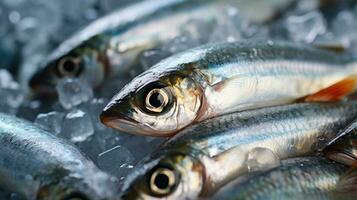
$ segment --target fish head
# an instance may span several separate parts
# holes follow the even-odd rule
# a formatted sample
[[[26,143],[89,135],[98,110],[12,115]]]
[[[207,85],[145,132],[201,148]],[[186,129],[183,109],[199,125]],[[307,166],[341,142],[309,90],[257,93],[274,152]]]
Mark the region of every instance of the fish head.
[[[71,45],[66,43],[62,44],[53,54],[49,56],[47,60],[39,70],[31,77],[30,82],[30,86],[34,92],[42,94],[52,94],[55,92],[55,88],[58,82],[63,78],[78,78],[88,82],[93,88],[97,87],[104,79],[106,73],[107,67],[107,62],[106,58],[103,53],[98,50],[98,48],[92,47],[88,44],[94,43],[91,41],[75,47],[71,47]]]
[[[47,172],[39,177],[40,186],[37,195],[36,199],[41,200],[114,200],[119,199],[117,185],[118,184],[116,179],[111,177],[107,174],[103,172],[99,171],[93,166],[93,168],[86,169],[82,169],[82,172],[72,173],[64,169],[60,169],[52,170],[52,172]]]
[[[351,126],[347,127],[340,135],[330,142],[324,150],[325,155],[329,158],[338,162],[348,165],[352,165],[356,163],[357,157],[357,122],[354,122]]]
[[[137,134],[163,137],[170,136],[174,134],[183,128],[189,125],[199,117],[202,101],[203,93],[201,88],[197,82],[190,76],[183,72],[176,72],[174,73],[168,73],[158,77],[152,74],[143,74],[124,87],[110,102],[104,109],[100,117],[102,122],[109,127],[130,133]]]
[[[204,178],[203,179],[204,172],[202,164],[193,157],[184,154],[176,153],[172,153],[157,159],[151,160],[145,164],[137,168],[137,170],[129,176],[123,187],[122,200],[142,199],[185,199],[198,197],[202,191]]]

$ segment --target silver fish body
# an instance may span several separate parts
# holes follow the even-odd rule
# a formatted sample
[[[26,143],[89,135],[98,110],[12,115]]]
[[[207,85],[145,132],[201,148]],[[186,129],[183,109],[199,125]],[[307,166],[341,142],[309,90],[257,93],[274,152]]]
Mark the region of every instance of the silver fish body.
[[[83,199],[88,200],[103,200],[118,199],[115,195],[115,180],[108,175],[101,171],[74,146],[35,126],[28,122],[9,115],[0,113],[0,186],[10,191],[15,192],[28,199],[51,200]]]
[[[101,85],[104,80],[112,76],[127,77],[142,70],[134,68],[138,63],[137,57],[141,52],[155,47],[180,35],[184,26],[188,24],[190,20],[202,20],[203,23],[209,23],[224,12],[224,8],[230,4],[242,6],[243,10],[247,6],[253,6],[246,0],[237,1],[197,0],[146,0],[118,10],[111,14],[97,20],[81,31],[74,35],[58,47],[49,57],[43,68],[35,74],[30,83],[35,90],[52,91],[58,79],[68,76],[78,77],[86,80],[94,87]],[[290,0],[284,0],[279,4],[268,5],[265,12],[261,12],[257,20],[262,20],[272,15],[276,9],[292,1]],[[248,12],[244,12],[254,20],[255,16]]]
[[[224,43],[209,45],[187,51],[165,59],[134,79],[116,95],[103,111],[101,118],[103,123],[110,127],[131,133],[155,136],[172,136],[180,130],[190,125],[206,119],[228,113],[273,105],[278,105],[292,102],[299,98],[315,93],[344,79],[357,72],[357,64],[351,57],[303,45],[280,42],[275,42],[238,43]]]
[[[195,199],[199,196],[208,196],[228,182],[236,178],[254,171],[271,167],[275,165],[277,161],[294,157],[316,154],[326,146],[328,142],[337,136],[339,130],[348,125],[357,116],[357,102],[332,103],[331,104],[307,103],[272,107],[240,112],[221,116],[202,122],[185,129],[163,144],[147,161],[142,163],[128,180],[125,187],[124,199],[150,199],[155,194],[163,191],[156,189],[155,182],[158,178],[157,173],[176,174],[168,177],[176,181],[166,195],[161,195],[159,199],[179,199],[184,197],[177,194],[189,195],[183,198]],[[269,159],[265,159],[264,155],[274,155]],[[146,180],[154,180],[148,185]],[[171,177],[181,177],[180,179]],[[253,161],[258,160],[257,164]]]
[[[247,180],[230,183],[219,191],[212,199],[217,200],[274,200],[278,199],[299,200],[311,199],[318,200],[330,200],[335,199],[334,193],[337,188],[338,180],[347,172],[348,167],[338,163],[319,157],[313,157],[309,158],[300,158],[283,161],[282,165],[264,172],[255,174],[247,178]]]

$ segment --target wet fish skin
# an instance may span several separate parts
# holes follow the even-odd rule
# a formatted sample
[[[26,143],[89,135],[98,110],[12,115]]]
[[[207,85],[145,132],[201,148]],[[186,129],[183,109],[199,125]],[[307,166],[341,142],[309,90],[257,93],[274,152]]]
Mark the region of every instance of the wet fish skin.
[[[342,103],[307,103],[270,107],[233,113],[206,120],[185,129],[163,144],[158,150],[139,165],[134,173],[129,177],[124,186],[123,199],[149,199],[154,197],[158,199],[195,199],[209,196],[223,185],[236,178],[254,171],[256,166],[249,164],[249,157],[258,147],[275,155],[277,160],[314,154],[321,150],[337,135],[339,130],[352,122],[357,114],[357,102],[344,102]],[[152,186],[147,180],[152,178],[155,170],[164,167],[178,176],[171,192],[165,195],[155,196],[151,191]],[[260,164],[259,169],[272,166],[271,160],[269,160]]]
[[[236,43],[224,43],[207,45],[178,54],[162,61],[135,78],[114,96],[101,115],[102,122],[108,126],[129,133],[164,137],[174,135],[180,130],[190,125],[209,118],[232,112],[274,105],[289,103],[307,95],[315,93],[357,72],[357,66],[351,58],[346,55],[337,54],[308,46],[289,43],[268,41],[270,42]],[[159,90],[168,96],[167,104],[162,104],[164,109],[160,112],[150,112],[147,99],[152,97],[148,91],[156,91]]]
[[[310,158],[300,158],[283,161],[282,165],[264,172],[254,174],[254,175],[247,177],[247,180],[241,181],[235,181],[235,183],[230,183],[219,191],[212,199],[217,200],[223,199],[228,200],[271,200],[278,199],[301,200],[307,199],[322,200],[330,200],[335,199],[334,193],[337,188],[339,180],[347,171],[348,167],[321,157],[312,157]]]
[[[101,171],[74,146],[35,126],[29,122],[23,120],[0,112],[0,186],[10,191],[18,193],[26,199],[51,200],[65,200],[75,198],[89,200],[106,200],[117,199],[115,186],[116,180]]]

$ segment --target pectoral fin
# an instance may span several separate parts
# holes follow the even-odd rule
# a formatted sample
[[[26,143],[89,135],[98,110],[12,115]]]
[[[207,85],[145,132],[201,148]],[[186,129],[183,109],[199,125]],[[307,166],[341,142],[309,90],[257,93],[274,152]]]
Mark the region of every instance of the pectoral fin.
[[[302,98],[297,101],[300,102],[331,102],[338,101],[348,96],[356,91],[357,87],[357,75],[352,75],[334,84],[315,93]]]

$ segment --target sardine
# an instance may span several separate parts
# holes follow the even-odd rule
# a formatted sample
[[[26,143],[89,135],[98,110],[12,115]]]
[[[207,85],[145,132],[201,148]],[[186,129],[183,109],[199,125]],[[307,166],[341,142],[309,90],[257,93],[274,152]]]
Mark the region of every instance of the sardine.
[[[104,200],[119,199],[116,195],[116,180],[105,173],[101,171],[76,148],[74,146],[35,126],[31,123],[9,115],[0,113],[0,187],[16,193],[27,199],[48,200]]]
[[[111,77],[128,77],[132,73],[140,69],[133,69],[138,63],[137,56],[145,50],[151,49],[176,37],[182,33],[183,27],[187,25],[190,20],[198,20],[204,23],[211,23],[220,15],[225,11],[223,9],[230,5],[239,7],[242,12],[242,14],[253,21],[263,21],[272,17],[276,11],[281,9],[290,4],[294,0],[276,0],[272,1],[262,0],[255,1],[247,0],[145,0],[121,9],[109,15],[97,20],[81,31],[74,35],[58,47],[49,57],[43,66],[31,79],[30,84],[35,91],[47,92],[51,93],[59,79],[63,77],[78,77],[87,81],[94,87],[101,85],[103,81]],[[261,11],[257,13],[250,12],[251,8],[258,5]]]
[[[341,131],[335,139],[329,143],[327,147],[325,148],[324,152],[326,156],[327,157],[331,159],[348,165],[352,165],[357,164],[357,121],[355,121]]]
[[[348,76],[357,73],[357,62],[345,54],[341,55],[336,53],[302,45],[287,43],[259,42],[257,43],[224,43],[209,45],[197,48],[175,55],[160,62],[147,71],[135,78],[118,93],[105,108],[101,116],[101,121],[108,126],[128,133],[156,136],[172,136],[180,130],[190,125],[206,119],[228,113],[250,109],[293,102],[297,99],[315,93],[309,100],[313,102],[317,95],[323,98],[335,97],[336,93],[342,93],[346,90],[356,89],[356,75],[352,78]],[[332,86],[327,90],[321,90],[329,86]],[[335,92],[329,95],[329,91]]]
[[[304,103],[264,108],[225,115],[202,122],[187,128],[166,142],[153,154],[140,164],[134,172],[128,178],[124,186],[123,199],[195,199],[202,197],[209,196],[226,183],[236,178],[254,171],[268,168],[275,165],[277,161],[289,158],[315,154],[324,148],[328,142],[335,138],[339,130],[353,121],[357,114],[357,102],[346,102],[342,103]],[[264,155],[270,155],[267,160]]]
[[[307,199],[320,200],[329,200],[336,199],[336,192],[338,192],[339,186],[339,180],[347,172],[348,168],[341,164],[327,160],[321,157],[312,157],[310,158],[300,158],[283,161],[282,165],[276,168],[260,173],[255,174],[244,181],[237,181],[234,183],[230,183],[219,191],[212,200],[274,200],[280,199],[295,200],[303,200]]]

